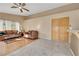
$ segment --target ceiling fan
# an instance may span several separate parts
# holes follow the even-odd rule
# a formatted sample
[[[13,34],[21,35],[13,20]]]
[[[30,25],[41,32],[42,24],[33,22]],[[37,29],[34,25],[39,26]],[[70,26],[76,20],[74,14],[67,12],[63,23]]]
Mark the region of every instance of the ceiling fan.
[[[27,5],[24,3],[12,3],[15,5],[10,8],[18,8],[20,11],[21,12],[23,13],[23,9],[24,10],[29,12],[29,10],[23,7]]]

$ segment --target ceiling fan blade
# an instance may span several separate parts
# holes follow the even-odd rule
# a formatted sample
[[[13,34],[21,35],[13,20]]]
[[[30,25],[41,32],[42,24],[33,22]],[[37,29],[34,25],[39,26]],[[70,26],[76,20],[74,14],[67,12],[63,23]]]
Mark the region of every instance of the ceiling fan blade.
[[[13,6],[10,8],[17,8],[19,7]]]
[[[24,12],[22,11],[24,10],[20,9],[21,12]]]
[[[19,5],[16,3],[12,3],[17,6]]]
[[[22,2],[22,6],[25,6],[27,4],[23,3]]]
[[[18,4],[21,6],[21,3]]]
[[[27,11],[29,11],[29,10],[25,8],[21,8]]]

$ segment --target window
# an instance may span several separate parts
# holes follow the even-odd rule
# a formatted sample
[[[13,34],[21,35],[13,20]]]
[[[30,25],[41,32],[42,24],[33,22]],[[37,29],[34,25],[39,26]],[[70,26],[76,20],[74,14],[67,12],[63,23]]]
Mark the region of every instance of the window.
[[[5,20],[4,22],[4,20],[0,20],[0,31],[7,30],[16,30],[20,31],[20,23],[18,22],[9,21]]]
[[[11,30],[11,21],[5,21],[5,30]]]
[[[18,22],[17,21],[15,27],[16,25],[15,29],[16,27],[16,30],[20,31],[20,23]]]
[[[0,20],[0,31],[2,31],[4,26],[3,25],[4,21],[3,23],[3,20]]]

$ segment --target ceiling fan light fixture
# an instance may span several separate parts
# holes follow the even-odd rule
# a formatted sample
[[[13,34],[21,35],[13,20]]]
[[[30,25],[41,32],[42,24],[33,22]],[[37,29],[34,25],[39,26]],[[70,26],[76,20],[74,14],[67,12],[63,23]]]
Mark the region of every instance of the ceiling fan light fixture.
[[[22,9],[22,7],[17,7],[20,9]]]

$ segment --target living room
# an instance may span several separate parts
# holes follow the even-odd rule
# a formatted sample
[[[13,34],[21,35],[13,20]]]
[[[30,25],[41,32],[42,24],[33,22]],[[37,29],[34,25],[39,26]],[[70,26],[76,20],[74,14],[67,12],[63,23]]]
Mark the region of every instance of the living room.
[[[78,13],[79,11],[79,4],[65,3],[54,3],[56,4],[52,3],[0,3],[0,9],[1,7],[0,12],[0,55],[3,56],[7,55],[10,56],[10,55],[13,56],[31,56],[29,55],[34,56],[32,55],[39,56],[58,56],[56,55],[61,56],[59,55],[64,56],[64,55],[66,56],[70,56],[77,55],[75,56],[79,55],[78,46],[78,36],[77,38],[79,27],[79,19],[78,21],[79,17]],[[65,20],[64,22],[61,19],[69,20],[67,22],[67,24]],[[76,34],[71,37],[72,32],[73,33],[77,33]],[[61,21],[58,21],[60,19],[62,21],[61,24],[57,23]],[[66,29],[63,29],[64,24],[66,24],[65,25]],[[57,20],[57,21],[53,21],[54,19]],[[65,34],[65,35],[63,34],[64,32]],[[23,51],[22,52],[22,53],[19,52]],[[61,25],[60,27],[58,26]],[[75,38],[73,37],[76,36]],[[61,33],[61,37],[60,35]],[[55,26],[57,27],[54,27]]]

